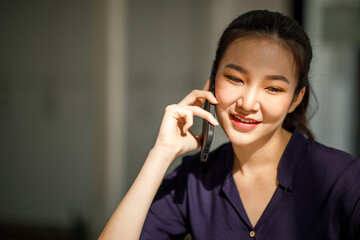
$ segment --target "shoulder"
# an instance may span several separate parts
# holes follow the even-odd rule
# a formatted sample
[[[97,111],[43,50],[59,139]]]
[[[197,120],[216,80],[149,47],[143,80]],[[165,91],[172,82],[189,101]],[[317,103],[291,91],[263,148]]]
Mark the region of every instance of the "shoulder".
[[[304,175],[313,176],[317,178],[322,178],[329,179],[330,182],[333,181],[351,166],[360,165],[360,160],[345,152],[325,145],[313,140],[307,138],[296,128],[289,143],[287,148],[284,153],[286,159],[290,159],[291,165],[296,168],[299,174],[303,176]]]
[[[318,164],[327,169],[332,169],[335,171],[341,172],[348,167],[354,165],[360,165],[360,160],[348,153],[331,147],[326,146],[318,142],[311,140],[307,140],[307,149],[306,147],[305,157],[311,160],[314,164]]]
[[[297,130],[293,135],[294,137],[290,145],[290,150],[287,158],[296,159],[292,161],[296,167],[297,176],[301,176],[302,181],[307,181],[311,186],[315,182],[319,183],[323,186],[322,189],[331,189],[335,186],[345,189],[353,185],[355,180],[360,177],[360,160],[350,154],[345,152],[306,138]]]
[[[324,213],[329,213],[329,220],[334,219],[340,223],[343,234],[347,234],[350,236],[355,236],[356,232],[360,230],[360,171],[360,160],[348,153],[331,147],[326,146],[318,142],[308,139],[301,135],[297,134],[297,140],[292,147],[297,150],[295,155],[291,155],[293,159],[297,159],[296,164],[296,171],[294,181],[294,191],[299,191],[301,197],[308,210],[309,206],[323,209]]]
[[[311,159],[316,167],[316,172],[321,183],[317,183],[323,188],[318,191],[328,191],[327,196],[331,199],[337,199],[338,205],[336,208],[340,210],[340,218],[342,226],[345,228],[347,233],[351,236],[355,236],[355,234],[359,234],[360,228],[360,168],[360,160],[353,156],[343,151],[328,147],[313,141],[309,141],[308,146],[308,154],[312,155]],[[336,198],[332,198],[333,195]]]
[[[315,141],[306,139],[306,146],[304,154],[300,161],[303,162],[303,172],[306,172],[308,176],[313,176],[322,181],[324,188],[338,188],[339,192],[345,193],[346,192],[354,194],[356,193],[352,191],[354,185],[358,185],[360,182],[360,160],[350,154],[340,150],[330,147],[324,145]],[[360,194],[360,192],[356,190],[357,194]]]

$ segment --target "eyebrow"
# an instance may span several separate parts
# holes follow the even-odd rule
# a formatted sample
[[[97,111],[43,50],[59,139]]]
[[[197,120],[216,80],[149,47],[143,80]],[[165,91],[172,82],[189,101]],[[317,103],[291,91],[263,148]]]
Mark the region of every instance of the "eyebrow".
[[[227,68],[231,68],[236,70],[240,72],[246,74],[244,75],[249,75],[249,71],[248,71],[242,67],[238,65],[230,63],[231,64],[228,64],[224,67]]]
[[[225,68],[231,68],[236,70],[246,75],[250,75],[249,71],[238,65],[232,63],[225,65]],[[270,80],[279,80],[283,81],[287,83],[290,83],[288,79],[285,76],[281,75],[267,75],[266,74],[265,79]]]
[[[285,82],[289,84],[290,83],[289,81],[285,76],[281,75],[268,75],[264,78],[270,80],[280,80]]]

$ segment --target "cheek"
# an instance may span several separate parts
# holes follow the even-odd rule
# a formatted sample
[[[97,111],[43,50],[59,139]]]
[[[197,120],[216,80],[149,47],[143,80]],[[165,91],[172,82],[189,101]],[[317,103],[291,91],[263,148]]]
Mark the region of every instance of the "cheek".
[[[218,103],[216,106],[216,114],[218,118],[218,120],[220,124],[223,129],[226,128],[226,123],[225,119],[227,119],[227,110],[231,107],[235,100],[234,96],[235,94],[231,92],[235,89],[230,87],[228,82],[220,78],[215,81],[215,94],[218,101]]]
[[[215,91],[216,97],[219,103],[218,105],[222,108],[226,108],[236,102],[236,88],[235,88],[225,80],[221,79],[216,80],[215,83]]]
[[[285,118],[288,112],[290,105],[291,101],[292,100],[287,97],[280,97],[277,99],[268,99],[268,101],[263,101],[261,105],[263,114],[267,116],[267,118],[271,121],[281,120]]]

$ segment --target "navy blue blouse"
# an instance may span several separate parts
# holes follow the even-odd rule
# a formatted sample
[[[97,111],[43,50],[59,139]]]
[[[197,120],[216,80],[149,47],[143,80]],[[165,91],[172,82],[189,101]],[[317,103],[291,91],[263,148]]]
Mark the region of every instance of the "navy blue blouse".
[[[207,163],[199,162],[199,154],[192,156],[185,157],[182,164],[173,172],[166,176],[154,200],[144,224],[140,239],[181,239],[189,232],[195,240],[228,239],[243,239],[272,240],[313,239],[320,240],[347,239],[360,239],[360,160],[344,152],[327,147],[304,137],[300,131],[296,129],[289,142],[279,163],[277,176],[279,184],[273,196],[259,220],[256,226],[252,226],[244,209],[232,175],[233,159],[233,149],[230,143],[224,145],[211,153]]]

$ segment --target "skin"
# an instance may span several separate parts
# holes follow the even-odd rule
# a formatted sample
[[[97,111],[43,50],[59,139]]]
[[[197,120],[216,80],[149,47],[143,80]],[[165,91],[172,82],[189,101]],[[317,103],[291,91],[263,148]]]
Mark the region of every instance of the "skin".
[[[233,170],[233,176],[249,219],[251,223],[255,226],[275,191],[278,184],[276,179],[278,163],[292,134],[281,127],[287,114],[293,111],[300,103],[305,92],[305,87],[298,95],[294,94],[297,84],[292,56],[286,49],[275,40],[262,38],[241,38],[229,45],[220,63],[215,82],[215,90],[218,102],[217,109],[217,114],[219,122],[232,144],[235,155]],[[236,127],[232,115],[245,118],[250,118],[258,122],[255,128],[249,130]]]
[[[193,123],[193,116],[195,115],[206,119],[215,126],[219,124],[217,120],[208,112],[201,108],[206,99],[212,103],[217,105],[217,101],[212,93],[208,91],[211,83],[208,80],[202,90],[194,90],[179,103],[166,107],[164,115],[159,131],[157,139],[137,177],[131,187],[110,218],[99,238],[100,239],[125,239],[139,239],[146,216],[154,197],[169,166],[174,159],[181,154],[194,150],[200,147],[201,137],[193,134],[189,129]]]
[[[246,39],[242,38],[235,41],[229,46],[221,60],[216,78],[215,90],[217,98],[209,91],[209,80],[202,90],[194,90],[179,103],[171,105],[166,108],[156,141],[133,184],[108,221],[99,239],[138,239],[149,208],[165,174],[170,164],[177,156],[199,148],[202,136],[196,136],[189,130],[193,123],[193,115],[198,116],[207,120],[215,126],[220,123],[208,112],[200,108],[206,99],[217,106],[217,114],[221,125],[231,142],[235,153],[233,172],[233,176],[246,211],[252,224],[255,225],[273,194],[277,185],[276,176],[277,166],[281,156],[292,134],[280,127],[287,113],[293,111],[301,101],[305,89],[301,90],[299,95],[294,95],[296,83],[291,55],[274,40],[264,39]],[[254,129],[245,131],[235,127],[230,119],[231,114],[239,114],[250,117],[260,122]],[[227,65],[234,64],[246,70],[246,74]],[[273,76],[284,76],[288,82],[277,79]],[[274,87],[284,89],[280,92],[274,92]],[[237,81],[239,77],[242,82]],[[272,80],[268,80],[271,75]]]

